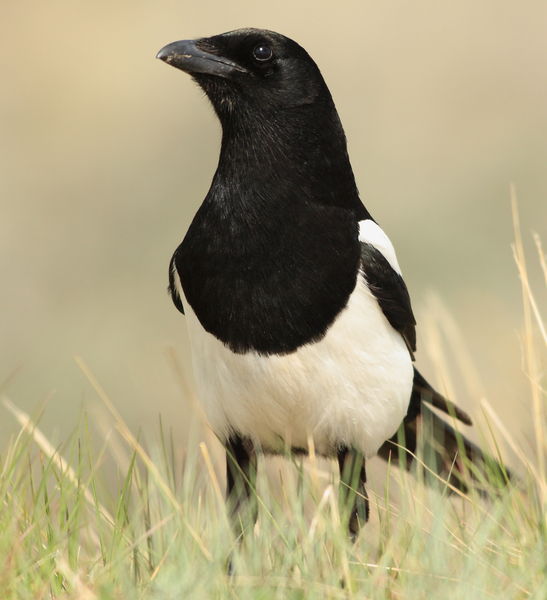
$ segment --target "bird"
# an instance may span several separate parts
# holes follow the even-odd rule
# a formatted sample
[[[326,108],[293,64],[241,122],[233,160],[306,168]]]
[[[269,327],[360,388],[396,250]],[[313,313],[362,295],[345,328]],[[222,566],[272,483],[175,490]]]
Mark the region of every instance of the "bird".
[[[470,426],[469,415],[435,390],[415,367],[416,321],[393,243],[361,201],[349,157],[346,138],[334,101],[317,64],[303,47],[284,35],[264,29],[244,28],[208,37],[172,42],[157,52],[158,59],[190,75],[209,99],[222,127],[220,155],[211,186],[169,263],[169,291],[176,308],[186,316],[197,393],[210,426],[226,449],[227,504],[236,533],[241,534],[257,520],[255,489],[258,454],[306,453],[312,439],[316,454],[338,460],[341,498],[348,534],[355,540],[370,511],[366,483],[366,463],[374,454],[409,469],[423,421],[430,423],[428,444],[438,473],[444,474],[452,488],[467,490],[462,455],[479,464],[495,463],[507,478],[506,470],[432,410],[432,406]]]

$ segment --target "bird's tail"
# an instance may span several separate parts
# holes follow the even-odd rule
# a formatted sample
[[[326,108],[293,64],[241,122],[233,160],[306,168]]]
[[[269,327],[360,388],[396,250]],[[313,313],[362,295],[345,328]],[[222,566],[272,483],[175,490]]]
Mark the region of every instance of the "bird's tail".
[[[440,481],[438,477],[430,477],[431,471],[449,484],[449,489],[456,489],[466,493],[470,487],[484,493],[490,493],[496,488],[506,485],[511,478],[511,474],[503,464],[483,451],[434,412],[431,407],[436,408],[467,425],[473,424],[470,417],[462,410],[434,390],[415,368],[414,373],[414,383],[408,412],[398,432],[383,444],[378,453],[382,458],[410,471],[418,453],[426,467],[424,475],[426,482]]]

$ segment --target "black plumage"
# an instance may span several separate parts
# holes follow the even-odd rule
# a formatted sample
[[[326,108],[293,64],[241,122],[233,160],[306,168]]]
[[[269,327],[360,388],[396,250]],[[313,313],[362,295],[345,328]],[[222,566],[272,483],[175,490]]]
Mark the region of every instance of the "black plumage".
[[[202,328],[234,355],[268,357],[290,356],[304,348],[322,343],[347,308],[353,293],[361,284],[374,297],[387,322],[382,328],[392,327],[402,338],[413,361],[416,348],[416,325],[406,284],[393,261],[391,244],[374,238],[383,234],[360,199],[348,155],[345,136],[332,97],[315,62],[299,44],[272,31],[245,29],[203,39],[176,42],[163,48],[157,57],[190,74],[209,97],[222,125],[222,141],[218,166],[208,193],[169,266],[169,288],[177,308],[184,313],[183,301],[188,303]],[[228,453],[228,490],[236,513],[250,497],[256,468],[256,443],[232,421],[227,432],[219,433]],[[357,479],[361,494],[351,494],[348,526],[353,536],[357,533],[359,520],[366,519],[369,510],[364,487],[366,476],[362,452],[341,440],[331,440],[324,453],[338,456],[343,486]],[[435,391],[415,368],[413,382],[409,378],[408,411],[402,427],[409,450],[415,450],[417,424],[428,411],[425,402],[470,424],[470,418]],[[458,448],[455,431],[433,413],[436,438],[447,437],[446,451],[438,450],[440,471],[454,464]],[[390,459],[396,440],[395,435],[380,448],[380,456]],[[374,233],[370,239],[362,239],[360,226],[364,222]],[[467,441],[463,445],[479,461],[484,455]]]
[[[413,359],[416,348],[416,321],[412,310],[410,298],[406,285],[401,275],[394,270],[380,251],[370,244],[361,242],[361,262],[363,273],[369,289],[376,297],[382,311],[393,328],[401,334]]]
[[[360,252],[357,222],[369,216],[360,200],[347,153],[345,136],[330,94],[315,64],[299,45],[275,34],[248,30],[245,34],[215,36],[195,43],[197,48],[227,58],[254,74],[241,85],[238,81],[202,73],[191,72],[194,78],[207,93],[222,123],[223,133],[219,164],[210,189],[173,259],[187,298],[205,328],[238,352],[253,350],[267,354],[293,351],[303,344],[320,339],[347,301],[355,285]],[[274,39],[278,60],[287,60],[289,68],[275,67],[268,61],[258,62],[248,58],[266,35],[270,44]],[[237,71],[233,74],[246,77],[247,73]]]

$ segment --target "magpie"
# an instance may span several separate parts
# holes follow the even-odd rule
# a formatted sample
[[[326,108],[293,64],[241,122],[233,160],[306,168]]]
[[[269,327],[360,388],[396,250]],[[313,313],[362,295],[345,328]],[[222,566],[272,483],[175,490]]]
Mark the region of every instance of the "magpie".
[[[317,454],[338,459],[341,491],[349,534],[354,538],[370,513],[366,487],[366,460],[376,454],[408,467],[416,449],[418,428],[426,416],[431,424],[429,446],[436,459],[436,467],[456,488],[463,489],[461,453],[472,459],[486,459],[482,452],[430,409],[435,407],[470,425],[469,416],[434,390],[413,365],[416,348],[416,324],[409,295],[392,243],[360,199],[347,150],[346,139],[333,99],[316,63],[300,45],[277,32],[247,28],[199,39],[173,42],[160,50],[156,57],[191,75],[210,100],[223,128],[218,165],[209,190],[169,265],[169,290],[176,308],[186,315],[197,390],[210,425],[227,450],[227,502],[237,530],[256,520],[256,503],[252,502],[258,453],[306,452],[312,439]],[[409,449],[410,457],[397,450],[398,444]]]

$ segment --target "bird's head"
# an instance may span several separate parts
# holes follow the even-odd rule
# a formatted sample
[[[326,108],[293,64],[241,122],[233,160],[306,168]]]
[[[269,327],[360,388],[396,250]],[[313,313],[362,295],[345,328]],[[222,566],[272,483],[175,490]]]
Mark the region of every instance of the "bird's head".
[[[318,102],[332,102],[326,85],[317,66],[305,50],[294,41],[278,33],[259,29],[240,29],[211,37],[173,42],[160,50],[157,57],[169,64],[190,74],[204,90],[222,120],[234,112],[251,110],[262,115]]]

